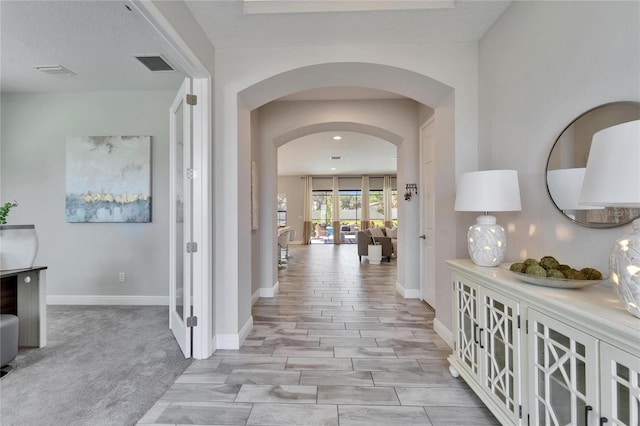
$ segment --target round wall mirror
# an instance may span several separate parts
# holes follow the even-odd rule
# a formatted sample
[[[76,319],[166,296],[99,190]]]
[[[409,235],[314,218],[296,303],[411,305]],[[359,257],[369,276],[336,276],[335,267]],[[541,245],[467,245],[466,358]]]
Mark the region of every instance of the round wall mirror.
[[[640,216],[640,208],[591,207],[579,205],[578,201],[593,135],[600,130],[619,124],[640,119],[640,102],[615,102],[596,107],[586,112],[575,119],[562,131],[553,145],[547,162],[546,171],[547,190],[553,202],[560,212],[573,221],[584,226],[596,228],[608,228],[627,224]]]

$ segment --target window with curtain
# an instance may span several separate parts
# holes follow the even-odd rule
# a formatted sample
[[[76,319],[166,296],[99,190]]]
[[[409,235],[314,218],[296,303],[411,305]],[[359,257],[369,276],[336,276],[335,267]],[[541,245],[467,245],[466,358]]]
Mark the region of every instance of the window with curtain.
[[[393,189],[391,199],[392,197],[392,220],[393,226],[397,228],[398,226],[398,193],[397,189]]]
[[[384,195],[383,190],[376,190],[370,189],[369,194],[369,201],[370,223],[377,227],[384,227]]]
[[[340,210],[340,220],[342,225],[358,225],[361,218],[361,190],[339,190]]]
[[[312,243],[333,243],[332,211],[333,207],[333,190],[314,190],[312,193],[312,205],[311,209],[312,227]]]

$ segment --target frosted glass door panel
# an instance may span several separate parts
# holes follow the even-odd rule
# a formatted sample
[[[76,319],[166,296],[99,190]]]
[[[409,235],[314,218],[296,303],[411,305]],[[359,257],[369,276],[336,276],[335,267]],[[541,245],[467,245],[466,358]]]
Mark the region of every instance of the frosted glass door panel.
[[[565,426],[580,425],[596,425],[598,416],[597,385],[593,370],[597,368],[597,343],[596,339],[562,323],[552,319],[532,309],[529,309],[529,320],[530,328],[529,341],[532,358],[530,377],[534,388],[530,398],[530,408],[533,416],[532,424]]]
[[[608,425],[623,426],[635,426],[640,424],[640,358],[607,344],[603,342],[600,349],[601,359],[601,394],[602,416],[608,419]]]
[[[479,325],[476,321],[478,300],[478,288],[457,280],[454,284],[456,287],[456,313],[458,325],[457,330],[457,355],[469,371],[475,376],[479,376]]]
[[[482,298],[483,320],[482,329],[483,336],[481,341],[484,347],[484,359],[483,386],[489,390],[490,394],[500,406],[504,407],[514,419],[518,417],[521,397],[519,393],[520,349],[517,321],[518,317],[518,303],[499,294],[482,288],[481,294]]]

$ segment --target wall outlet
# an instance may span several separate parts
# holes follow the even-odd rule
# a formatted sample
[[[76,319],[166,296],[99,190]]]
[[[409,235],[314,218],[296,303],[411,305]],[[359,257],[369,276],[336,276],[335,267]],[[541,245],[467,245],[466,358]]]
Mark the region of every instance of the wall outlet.
[[[126,281],[126,277],[125,272],[120,272],[118,275],[118,282],[123,283]]]

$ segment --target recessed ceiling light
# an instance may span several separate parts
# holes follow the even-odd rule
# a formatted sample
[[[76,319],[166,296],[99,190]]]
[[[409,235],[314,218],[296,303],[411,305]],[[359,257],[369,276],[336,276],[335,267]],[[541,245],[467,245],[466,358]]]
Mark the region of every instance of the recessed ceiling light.
[[[334,167],[330,169],[333,171],[334,171],[337,169]]]
[[[49,75],[76,75],[73,72],[61,65],[45,65],[43,66],[35,66],[35,69]]]
[[[333,136],[333,140],[341,140],[342,138],[341,136],[337,135],[335,136]]]
[[[341,156],[331,156],[330,159],[333,160],[340,160],[341,158]]]

